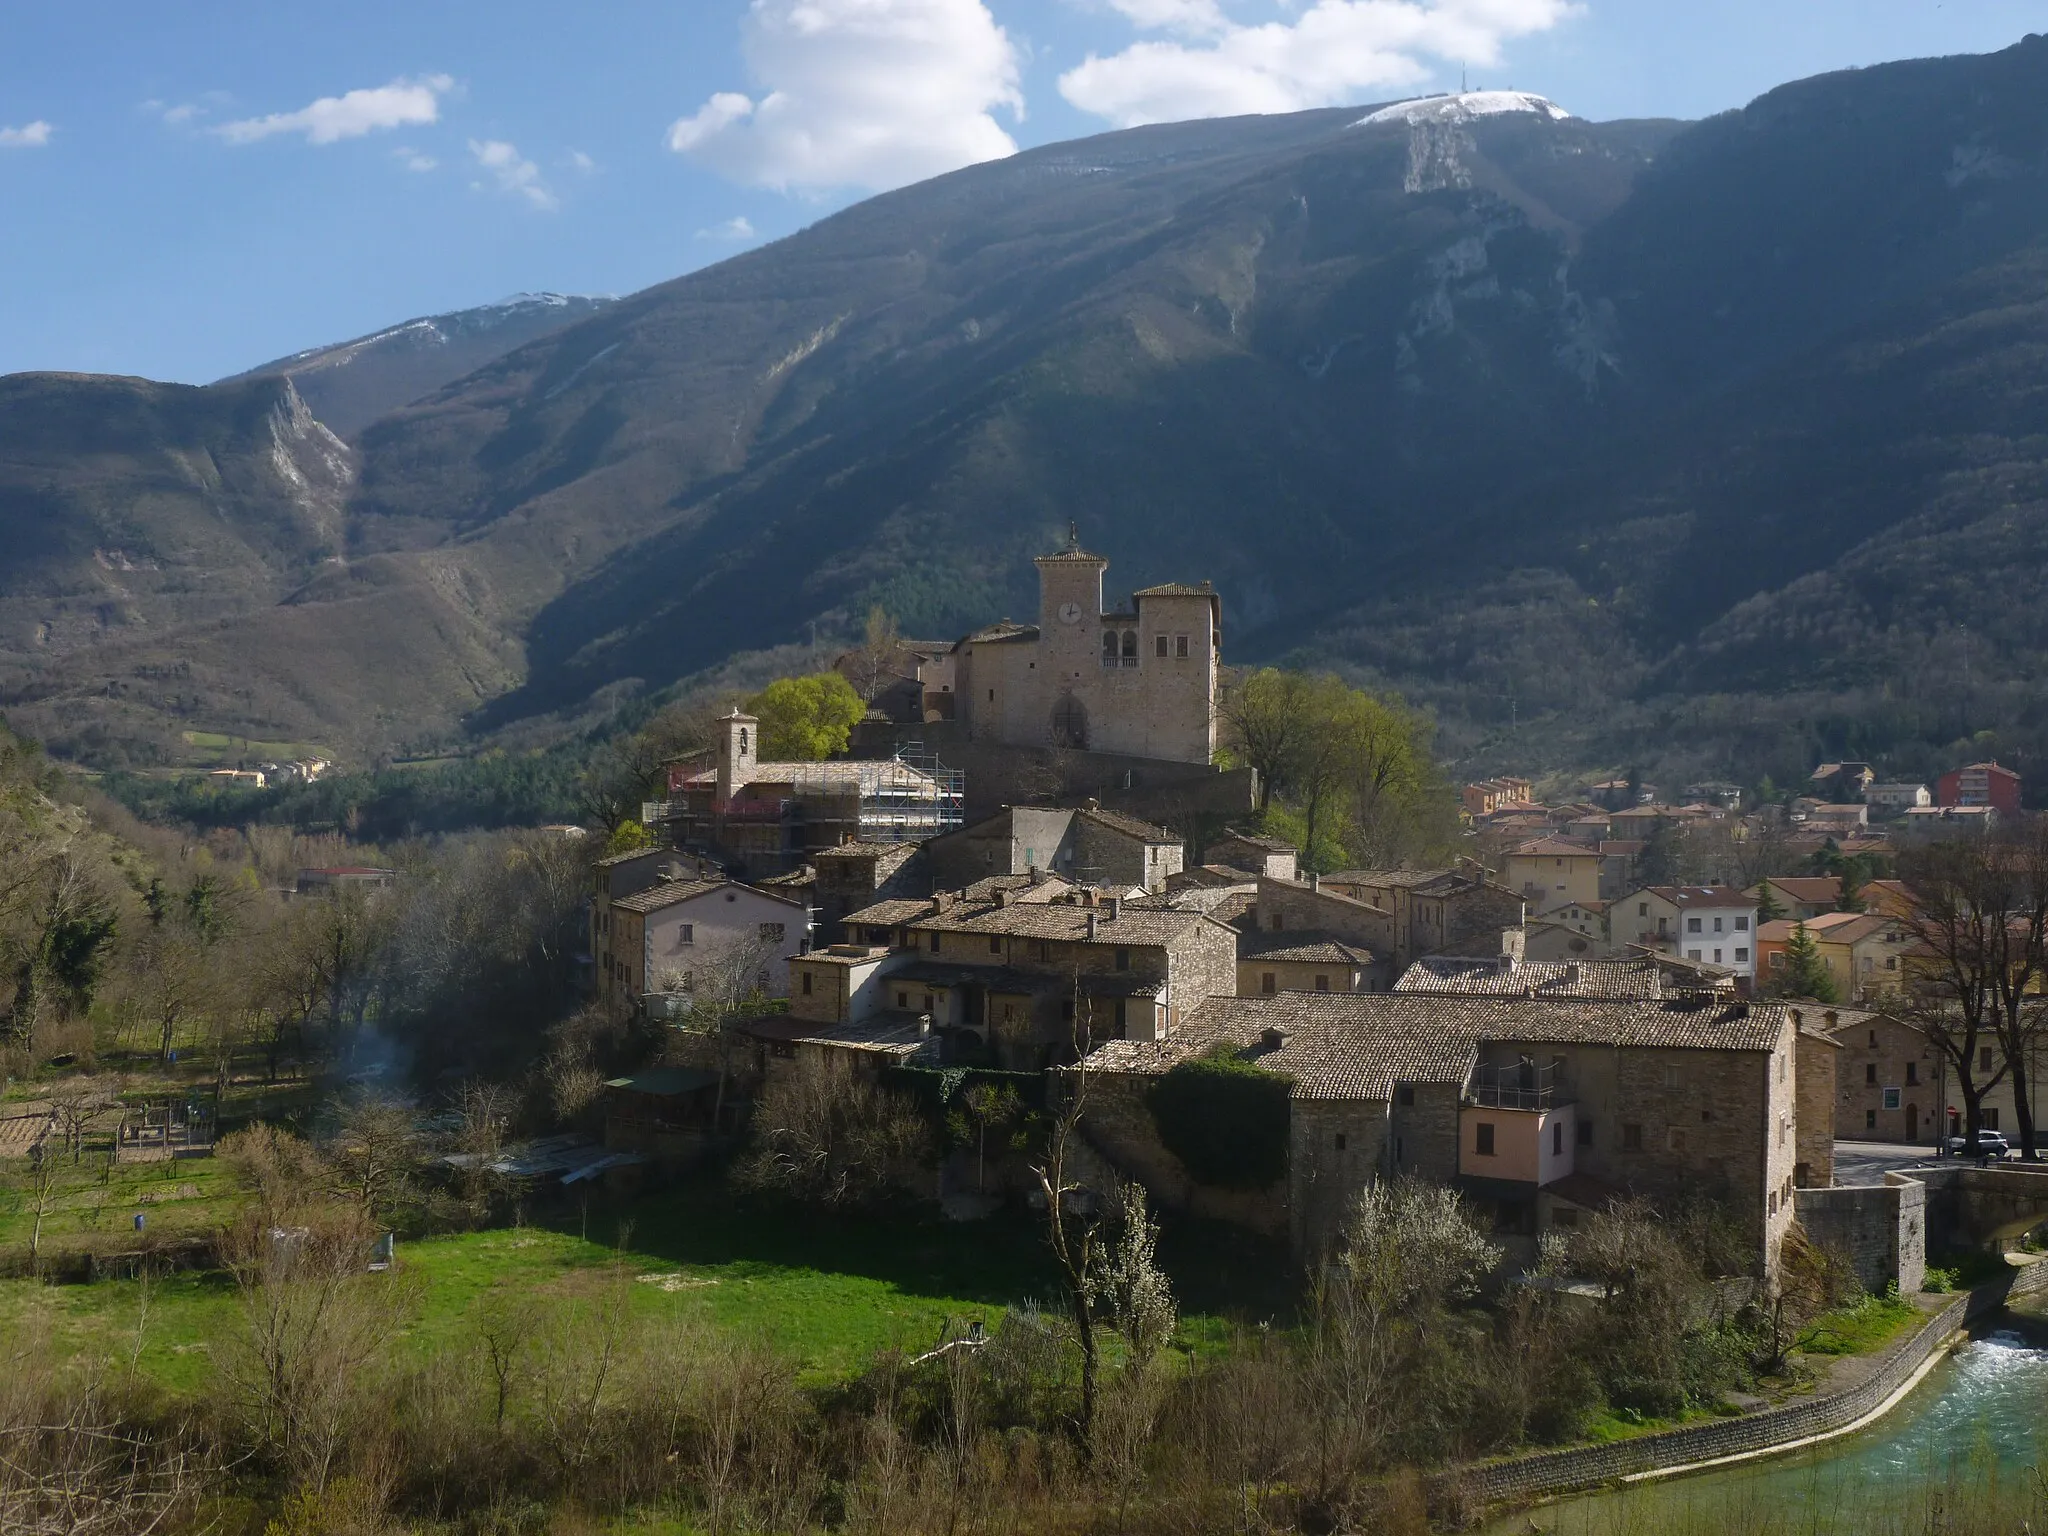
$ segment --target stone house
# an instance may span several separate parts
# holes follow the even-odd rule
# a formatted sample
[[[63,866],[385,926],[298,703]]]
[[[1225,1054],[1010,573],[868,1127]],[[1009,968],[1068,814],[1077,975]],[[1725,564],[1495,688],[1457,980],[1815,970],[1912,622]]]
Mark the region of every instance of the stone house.
[[[1744,892],[1726,886],[1661,886],[1640,888],[1623,897],[1610,911],[1609,925],[1616,941],[1666,951],[1694,961],[1727,967],[1739,977],[1753,977],[1756,970],[1756,902]]]
[[[1451,869],[1338,872],[1320,879],[1319,890],[1348,897],[1391,918],[1391,931],[1384,941],[1366,940],[1397,971],[1424,954],[1467,953],[1487,955],[1498,953],[1501,932],[1522,927],[1528,908],[1522,895],[1492,881],[1481,866],[1467,862]]]
[[[849,932],[895,951],[882,972],[899,1008],[930,1014],[935,1028],[972,1034],[983,1053],[1010,1069],[1033,1070],[1071,1057],[1076,1042],[1118,1038],[1153,1039],[1172,1033],[1185,1013],[1235,989],[1237,932],[1204,913],[1138,905],[1086,888],[1015,887],[993,880],[964,892],[941,892],[926,902],[892,901],[849,917]]]
[[[1233,833],[1209,846],[1201,855],[1204,866],[1217,866],[1275,880],[1292,881],[1299,878],[1298,852],[1292,844],[1280,839],[1250,834]]]
[[[1939,1136],[1942,1123],[1941,1089],[1945,1078],[1939,1051],[1919,1028],[1890,1014],[1853,1009],[1808,1007],[1796,1010],[1825,1030],[1840,1048],[1837,1095],[1833,1109],[1834,1134],[1842,1139],[1931,1145]]]
[[[1537,915],[1545,915],[1558,906],[1596,902],[1602,898],[1603,857],[1598,848],[1553,837],[1534,840],[1511,851],[1504,861],[1502,881],[1510,889],[1519,893]]]
[[[598,996],[604,1001],[643,1006],[651,994],[686,998],[714,982],[721,971],[743,962],[755,973],[759,988],[770,995],[785,975],[785,961],[809,946],[809,909],[801,902],[726,879],[663,882],[610,900],[594,912]]]
[[[1284,991],[1351,992],[1377,989],[1382,968],[1370,950],[1316,933],[1270,933],[1253,928],[1241,933],[1238,945],[1237,991],[1240,996],[1271,995]]]
[[[1370,1181],[1407,1174],[1456,1187],[1487,1214],[1496,1232],[1525,1257],[1546,1228],[1574,1226],[1607,1199],[1633,1191],[1668,1203],[1702,1196],[1722,1201],[1744,1233],[1756,1272],[1772,1272],[1792,1215],[1802,1150],[1796,1137],[1799,1028],[1786,1007],[1707,996],[1653,1000],[1551,999],[1388,993],[1293,993],[1210,1002],[1163,1040],[1107,1042],[1090,1056],[1083,1125],[1104,1154],[1124,1167],[1166,1156],[1142,1118],[1143,1085],[1185,1059],[1222,1047],[1292,1080],[1286,1189],[1271,1191],[1299,1251],[1311,1255],[1330,1241],[1358,1191]]]
[[[869,843],[850,840],[838,846],[816,850],[812,857],[816,933],[826,936],[839,936],[846,915],[884,900],[929,893],[932,879],[919,843]]]
[[[936,889],[958,888],[992,875],[1023,875],[1035,869],[1051,871],[1079,883],[1117,891],[1163,891],[1182,870],[1185,852],[1180,838],[1170,831],[1092,802],[1079,809],[1016,806],[926,843],[926,857]]]

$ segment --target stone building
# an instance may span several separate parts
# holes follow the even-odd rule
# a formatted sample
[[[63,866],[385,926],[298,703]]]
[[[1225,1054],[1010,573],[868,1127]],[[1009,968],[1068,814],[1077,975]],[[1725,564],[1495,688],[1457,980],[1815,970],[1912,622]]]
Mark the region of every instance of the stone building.
[[[954,648],[943,678],[935,671],[926,696],[941,688],[951,699],[951,713],[971,739],[1022,747],[1058,746],[1142,758],[1208,765],[1217,747],[1215,701],[1221,646],[1221,600],[1209,585],[1159,585],[1137,591],[1126,606],[1109,606],[1102,591],[1108,560],[1083,550],[1072,534],[1065,550],[1037,558],[1041,593],[1038,625],[1001,622],[971,633]]]
[[[1771,1271],[1791,1220],[1796,1184],[1798,1027],[1787,1007],[1716,998],[1611,1001],[1367,993],[1295,993],[1209,1002],[1161,1040],[1108,1042],[1091,1054],[1084,1121],[1093,1145],[1119,1167],[1170,1158],[1143,1108],[1145,1086],[1180,1061],[1223,1047],[1292,1080],[1286,1188],[1270,1191],[1299,1250],[1312,1254],[1332,1239],[1357,1192],[1369,1181],[1409,1174],[1456,1187],[1488,1214],[1497,1234],[1526,1256],[1543,1229],[1578,1225],[1586,1211],[1631,1191],[1668,1203],[1703,1197],[1721,1201],[1743,1232],[1757,1272]]]
[[[1490,955],[1498,953],[1501,932],[1522,927],[1528,908],[1522,895],[1491,880],[1481,866],[1466,862],[1455,868],[1426,870],[1344,871],[1321,877],[1320,890],[1346,896],[1384,913],[1391,923],[1387,940],[1373,946],[1398,971],[1423,955],[1464,953]]]
[[[1028,882],[1029,876],[996,878],[962,892],[941,892],[928,900],[884,902],[849,917],[845,925],[851,941],[892,951],[872,982],[900,1010],[929,1015],[935,1029],[974,1037],[973,1046],[1006,1068],[1031,1070],[1072,1058],[1074,1043],[1115,1038],[1150,1039],[1172,1033],[1184,1015],[1236,986],[1236,931],[1202,913],[1139,907],[1088,888]]]
[[[1114,891],[1163,891],[1182,870],[1185,849],[1175,833],[1092,802],[1079,809],[1015,806],[927,843],[925,853],[935,888],[958,888],[994,875],[1022,875],[1034,870],[1050,871],[1079,883]]]
[[[850,840],[838,846],[820,849],[812,854],[815,933],[827,939],[840,937],[845,916],[882,900],[928,894],[933,884],[921,845],[901,842],[873,843]]]
[[[1285,840],[1258,835],[1233,833],[1212,844],[1202,854],[1203,865],[1239,870],[1257,876],[1290,881],[1299,879],[1298,850]]]

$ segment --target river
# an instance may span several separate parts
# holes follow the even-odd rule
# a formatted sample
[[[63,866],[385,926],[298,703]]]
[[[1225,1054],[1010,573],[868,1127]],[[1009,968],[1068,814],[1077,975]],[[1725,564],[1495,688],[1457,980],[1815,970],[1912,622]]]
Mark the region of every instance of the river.
[[[1987,1320],[1970,1342],[1936,1364],[1906,1399],[1870,1429],[1801,1451],[1709,1472],[1576,1497],[1527,1510],[1484,1528],[1487,1536],[1708,1536],[1874,1536],[1931,1531],[2020,1530],[2009,1520],[1999,1525],[1956,1519],[1957,1505],[1982,1508],[1988,1494],[2019,1500],[2036,1513],[2048,1500],[2039,1472],[2048,1443],[2048,1319],[2002,1313]]]

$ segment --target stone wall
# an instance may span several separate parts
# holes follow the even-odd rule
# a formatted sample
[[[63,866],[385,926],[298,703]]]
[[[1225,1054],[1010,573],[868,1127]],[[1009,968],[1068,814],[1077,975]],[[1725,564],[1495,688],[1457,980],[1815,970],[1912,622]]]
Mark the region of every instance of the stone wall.
[[[1289,1195],[1290,1233],[1296,1253],[1305,1257],[1319,1253],[1336,1241],[1357,1195],[1380,1174],[1386,1141],[1389,1107],[1382,1101],[1307,1099],[1290,1100]]]
[[[1159,1203],[1202,1217],[1231,1222],[1272,1236],[1289,1230],[1288,1185],[1284,1179],[1262,1190],[1223,1189],[1198,1183],[1160,1139],[1145,1096],[1157,1077],[1137,1074],[1090,1073],[1081,1127],[1089,1143],[1123,1178],[1138,1180]]]
[[[1318,932],[1371,950],[1383,961],[1396,947],[1396,921],[1392,914],[1352,897],[1299,882],[1279,880],[1262,876],[1258,881],[1256,920],[1261,932]]]
[[[1445,1475],[1441,1482],[1458,1487],[1467,1499],[1485,1503],[1536,1498],[1594,1487],[1640,1473],[1766,1450],[1845,1428],[1880,1408],[1957,1329],[2002,1307],[2010,1296],[2048,1291],[2048,1263],[2037,1263],[2011,1277],[1956,1297],[1915,1333],[1893,1345],[1874,1372],[1855,1386],[1840,1392],[1733,1418],[1679,1428],[1611,1444],[1542,1453],[1468,1467]]]
[[[1825,1189],[1833,1183],[1833,1147],[1835,1135],[1835,1101],[1838,1061],[1843,1048],[1830,1040],[1802,1031],[1797,1035],[1795,1059],[1797,1115],[1795,1181],[1800,1187]]]
[[[1926,1186],[1917,1180],[1891,1173],[1882,1186],[1800,1189],[1796,1195],[1796,1219],[1815,1244],[1847,1254],[1864,1289],[1880,1295],[1890,1283],[1907,1295],[1918,1291],[1925,1277]]]

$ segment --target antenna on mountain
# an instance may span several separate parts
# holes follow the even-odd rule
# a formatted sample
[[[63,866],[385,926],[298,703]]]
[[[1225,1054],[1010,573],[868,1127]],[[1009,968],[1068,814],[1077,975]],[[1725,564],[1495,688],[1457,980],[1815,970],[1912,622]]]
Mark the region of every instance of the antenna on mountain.
[[[1461,63],[1461,81],[1460,94],[1464,94],[1469,92],[1469,86],[1467,80],[1467,68],[1465,64]]]

